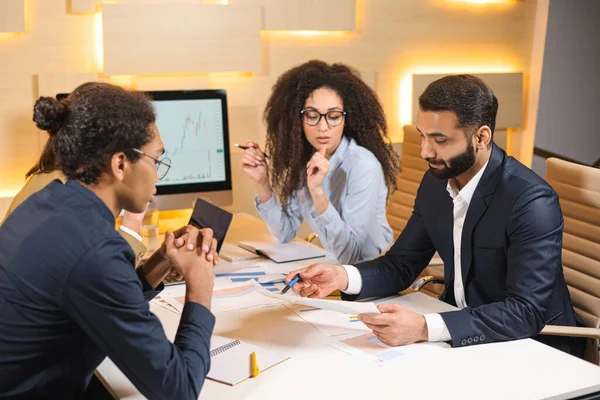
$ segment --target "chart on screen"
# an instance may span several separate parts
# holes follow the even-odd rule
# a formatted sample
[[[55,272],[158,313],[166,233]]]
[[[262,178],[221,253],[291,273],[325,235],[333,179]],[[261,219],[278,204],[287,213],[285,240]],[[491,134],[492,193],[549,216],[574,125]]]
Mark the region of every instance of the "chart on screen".
[[[225,164],[223,130],[221,102],[217,99],[205,99],[201,100],[185,100],[154,103],[157,113],[156,123],[166,150],[164,157],[168,157],[171,161],[171,168],[167,176],[158,185],[169,185],[181,183],[195,183],[216,182],[225,181]]]

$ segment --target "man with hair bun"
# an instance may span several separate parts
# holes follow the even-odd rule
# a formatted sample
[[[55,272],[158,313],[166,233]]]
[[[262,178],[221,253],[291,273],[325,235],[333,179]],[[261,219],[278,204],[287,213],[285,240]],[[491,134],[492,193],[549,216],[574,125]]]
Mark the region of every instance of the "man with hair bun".
[[[48,130],[61,172],[69,179],[64,184],[56,180],[33,194],[11,213],[0,228],[0,314],[3,320],[0,326],[0,398],[73,399],[82,397],[96,367],[108,355],[145,397],[152,399],[197,399],[210,365],[210,340],[215,321],[210,306],[214,277],[212,269],[216,260],[216,244],[211,231],[185,227],[175,232],[168,232],[161,248],[136,271],[134,251],[114,228],[116,217],[122,209],[134,213],[142,213],[156,191],[155,183],[168,172],[169,166],[161,157],[165,150],[155,122],[155,114],[150,98],[143,94],[104,83],[87,83],[79,87],[63,101],[41,96],[34,106],[34,120],[39,128]],[[162,281],[173,267],[186,278],[186,300],[175,342],[169,342],[159,321],[149,310],[148,301],[164,288]]]

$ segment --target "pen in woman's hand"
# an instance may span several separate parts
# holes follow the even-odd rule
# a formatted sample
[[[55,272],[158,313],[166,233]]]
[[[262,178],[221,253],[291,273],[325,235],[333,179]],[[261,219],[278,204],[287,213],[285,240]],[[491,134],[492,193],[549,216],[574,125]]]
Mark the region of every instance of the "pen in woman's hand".
[[[235,146],[243,150],[252,149],[254,148],[252,147],[245,146],[235,143],[234,142],[234,146]],[[264,158],[269,158],[269,157],[266,153],[262,153],[264,154]]]

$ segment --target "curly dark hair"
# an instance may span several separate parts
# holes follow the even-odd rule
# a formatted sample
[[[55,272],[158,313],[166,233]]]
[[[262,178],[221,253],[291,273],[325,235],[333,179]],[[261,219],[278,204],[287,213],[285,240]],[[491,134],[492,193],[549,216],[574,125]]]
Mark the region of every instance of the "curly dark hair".
[[[60,166],[63,173],[70,179],[77,180],[87,184],[96,184],[114,154],[121,151],[134,163],[141,155],[131,149],[142,147],[152,139],[152,132],[149,125],[155,122],[155,112],[150,98],[145,94],[105,83],[90,82],[79,86],[66,99],[60,100],[49,97],[40,97],[35,104],[33,120],[40,129],[48,131],[51,136],[40,160],[40,169]],[[52,162],[41,168],[44,155],[51,158]]]
[[[40,157],[32,167],[28,171],[26,174],[26,179],[30,178],[31,176],[42,173],[47,173],[52,172],[59,169],[59,164],[58,155],[56,154],[55,145],[53,137],[50,137],[47,141],[42,152]]]
[[[361,146],[371,151],[382,165],[389,196],[396,188],[396,179],[399,168],[399,159],[389,140],[384,112],[374,91],[362,81],[358,72],[349,66],[339,63],[330,65],[318,60],[311,60],[284,73],[278,78],[264,111],[264,118],[267,128],[266,151],[271,157],[269,168],[270,184],[286,212],[288,202],[295,191],[306,185],[306,165],[315,150],[305,137],[300,111],[304,108],[305,101],[313,91],[324,87],[335,91],[342,100],[346,114],[343,135],[352,138]]]
[[[419,107],[424,111],[442,112],[447,111],[455,113],[459,122],[458,128],[477,129],[485,125],[489,127],[493,137],[498,107],[498,100],[490,88],[479,78],[472,75],[463,74],[447,76],[437,80],[428,85],[424,92],[419,98]]]

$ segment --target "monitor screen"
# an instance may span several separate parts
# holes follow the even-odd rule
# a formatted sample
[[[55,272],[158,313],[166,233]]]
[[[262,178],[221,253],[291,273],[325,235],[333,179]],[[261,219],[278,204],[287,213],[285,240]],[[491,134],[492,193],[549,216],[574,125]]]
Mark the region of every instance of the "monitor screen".
[[[202,197],[211,202],[222,206],[232,204],[229,143],[226,92],[222,90],[190,90],[188,91],[154,91],[146,92],[153,98],[157,116],[156,123],[166,150],[165,156],[171,159],[171,167],[166,177],[157,183],[157,194],[155,201],[157,209],[167,209],[190,208],[195,197]]]

